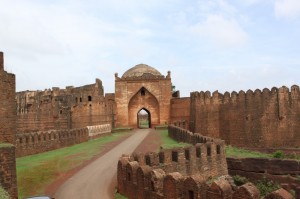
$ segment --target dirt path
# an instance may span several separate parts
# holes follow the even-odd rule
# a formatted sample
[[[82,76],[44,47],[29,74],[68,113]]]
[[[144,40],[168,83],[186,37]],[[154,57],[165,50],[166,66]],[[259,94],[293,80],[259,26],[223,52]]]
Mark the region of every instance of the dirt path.
[[[145,152],[159,146],[159,141],[157,141],[157,132],[150,129],[143,130],[138,130],[131,136],[99,158],[94,161],[82,169],[77,173],[70,178],[58,189],[54,195],[55,198],[60,199],[100,199],[108,199],[112,198],[112,192],[116,182],[117,163],[119,158],[122,154],[131,154],[135,150]],[[149,134],[150,130],[152,132]]]

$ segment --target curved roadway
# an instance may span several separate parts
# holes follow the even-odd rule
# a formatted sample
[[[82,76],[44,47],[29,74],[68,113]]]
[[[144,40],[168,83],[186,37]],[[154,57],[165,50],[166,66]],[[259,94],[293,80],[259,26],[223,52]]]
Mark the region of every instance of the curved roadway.
[[[131,154],[135,149],[144,139],[150,131],[150,129],[146,129],[142,130],[137,130],[136,132],[121,143],[99,158],[94,161],[90,164],[82,169],[70,178],[58,189],[54,195],[55,199],[108,199],[112,198],[111,194],[112,195],[110,187],[117,172],[117,164],[119,157],[123,154]]]

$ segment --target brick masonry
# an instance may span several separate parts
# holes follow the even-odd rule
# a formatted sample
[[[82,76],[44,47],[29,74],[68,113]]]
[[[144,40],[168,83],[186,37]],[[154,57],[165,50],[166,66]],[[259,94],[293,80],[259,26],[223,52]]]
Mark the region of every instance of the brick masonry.
[[[251,182],[238,187],[233,184],[231,177],[227,175],[227,169],[224,146],[224,142],[220,140],[211,138],[203,137],[202,142],[190,147],[169,149],[155,153],[124,155],[119,160],[117,169],[118,189],[119,193],[131,199],[223,199],[261,199],[259,191]],[[170,135],[179,139],[177,140],[190,140],[191,143],[198,142],[199,135],[192,133],[184,129],[178,127],[170,126],[169,131]],[[291,194],[281,188],[267,196],[268,199],[274,197],[288,199],[292,198]]]
[[[104,96],[103,92],[104,92],[101,80],[97,79],[96,80],[95,84],[86,85],[81,87],[75,87],[69,86],[64,89],[57,88],[47,89],[43,91],[25,91],[16,93],[17,107],[17,129],[18,133],[33,131],[38,131],[57,130],[79,128],[83,128],[87,126],[91,126],[105,124],[109,123],[113,126],[115,122],[115,112],[114,94],[107,94]]]
[[[26,133],[16,134],[16,157],[20,157],[40,153],[61,148],[64,147],[73,145],[88,141],[89,137],[88,128],[80,128],[82,129],[60,130],[38,131],[39,132]]]
[[[298,147],[300,144],[300,134],[297,132],[300,127],[300,122],[298,118],[300,117],[300,92],[298,86],[292,86],[290,90],[285,86],[278,88],[266,89],[253,91],[249,90],[245,93],[244,91],[220,94],[217,91],[212,94],[209,92],[195,92],[191,93],[190,130],[203,135],[224,139],[227,144],[244,147],[264,147],[268,148],[285,147]]]
[[[151,117],[151,123],[152,127],[162,124],[167,124],[169,121],[170,110],[171,90],[171,78],[170,71],[166,77],[160,74],[154,75],[149,73],[145,73],[140,76],[120,77],[119,78],[117,73],[115,76],[115,94],[117,123],[116,126],[119,127],[130,127],[137,128],[137,115],[140,110],[144,109],[150,113]],[[153,68],[146,65],[141,64],[134,67],[139,67],[143,69]],[[129,69],[128,71],[133,70]],[[155,72],[159,73],[158,71]]]
[[[300,179],[296,176],[300,176],[300,166],[298,161],[294,160],[274,159],[252,158],[244,158],[240,159],[234,158],[227,158],[228,170],[230,175],[238,175],[246,177],[253,182],[266,178],[275,182],[279,184],[283,187],[288,190],[297,190],[300,186]]]
[[[18,194],[17,193],[16,169],[15,150],[14,143],[15,145],[16,123],[16,115],[15,92],[15,75],[8,73],[4,70],[4,61],[3,54],[4,53],[0,52],[0,119],[0,180],[0,184],[10,195],[12,199],[16,199]]]

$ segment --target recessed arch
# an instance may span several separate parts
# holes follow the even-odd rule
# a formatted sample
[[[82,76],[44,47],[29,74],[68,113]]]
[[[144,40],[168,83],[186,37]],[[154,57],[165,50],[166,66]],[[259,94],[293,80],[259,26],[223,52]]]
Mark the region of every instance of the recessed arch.
[[[141,110],[145,110],[148,114],[150,123],[149,129],[150,128],[154,125],[154,126],[159,124],[159,104],[157,99],[148,89],[143,86],[132,96],[132,97],[129,102],[128,107],[128,120],[129,126],[135,127],[139,128],[139,121],[138,114]]]

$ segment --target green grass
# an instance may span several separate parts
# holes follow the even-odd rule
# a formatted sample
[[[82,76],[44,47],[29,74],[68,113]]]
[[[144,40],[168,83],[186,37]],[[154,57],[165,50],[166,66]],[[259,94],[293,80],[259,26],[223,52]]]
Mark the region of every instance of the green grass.
[[[168,130],[166,129],[162,130],[158,130],[160,133],[162,144],[162,148],[167,149],[173,148],[176,147],[181,147],[190,146],[190,144],[186,143],[179,143],[175,140],[169,137],[168,134]]]
[[[118,193],[115,193],[114,199],[126,199],[128,198]]]
[[[272,158],[273,156],[272,154],[260,153],[261,152],[251,151],[234,147],[230,146],[226,146],[225,151],[226,151],[226,155],[227,157],[242,158]]]
[[[86,142],[68,147],[40,154],[17,158],[17,172],[18,188],[19,198],[29,197],[28,196],[44,194],[45,188],[66,172],[71,170],[79,166],[86,161],[90,160],[95,156],[100,153],[104,146],[108,143],[119,139],[124,136],[129,135],[126,133],[114,133],[114,134],[96,139]]]
[[[139,123],[139,128],[149,128],[149,121],[147,120],[140,120]]]
[[[0,186],[0,199],[10,199],[10,197],[8,193]]]

